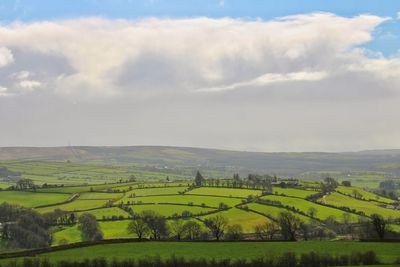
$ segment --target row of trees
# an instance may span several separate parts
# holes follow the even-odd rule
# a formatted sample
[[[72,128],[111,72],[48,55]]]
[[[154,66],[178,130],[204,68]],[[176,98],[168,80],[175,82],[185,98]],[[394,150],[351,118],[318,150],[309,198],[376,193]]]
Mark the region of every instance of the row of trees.
[[[267,192],[272,192],[272,183],[277,181],[277,177],[275,176],[266,175],[250,174],[244,179],[240,178],[239,174],[235,173],[233,176],[233,179],[228,179],[224,180],[218,179],[205,179],[198,170],[195,176],[194,185],[198,187],[202,186],[219,187],[242,188],[260,189]]]

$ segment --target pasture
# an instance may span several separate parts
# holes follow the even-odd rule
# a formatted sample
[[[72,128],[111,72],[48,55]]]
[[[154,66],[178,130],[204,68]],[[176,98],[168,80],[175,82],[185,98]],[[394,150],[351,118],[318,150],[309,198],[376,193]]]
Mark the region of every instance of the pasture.
[[[380,196],[374,193],[365,190],[360,188],[341,186],[336,187],[336,191],[344,194],[350,196],[355,197],[358,195],[364,200],[369,200],[381,202],[390,204],[395,202],[394,200]]]
[[[312,219],[308,217],[291,211],[277,207],[273,206],[255,203],[250,203],[247,205],[250,210],[255,210],[253,211],[259,212],[275,219],[278,217],[281,212],[286,211],[291,213],[297,217],[304,222],[308,223]]]
[[[273,194],[290,196],[292,197],[305,198],[312,195],[316,194],[320,191],[308,190],[292,188],[289,188],[273,187]]]
[[[83,260],[87,258],[103,257],[108,260],[133,258],[137,259],[149,256],[159,256],[163,259],[168,258],[174,255],[178,257],[216,259],[223,259],[228,257],[232,259],[251,259],[266,255],[268,256],[279,255],[286,252],[304,253],[312,251],[323,253],[329,252],[334,255],[350,254],[354,251],[366,251],[371,250],[375,251],[380,259],[384,263],[392,263],[400,253],[400,249],[397,243],[369,242],[339,241],[307,241],[303,242],[138,242],[114,244],[100,245],[65,250],[42,254],[38,257],[45,257],[52,261],[57,261],[65,259]]]
[[[386,218],[400,218],[400,211],[392,209],[385,208],[373,201],[369,201],[359,200],[349,196],[346,196],[336,192],[334,192],[318,200],[319,202],[324,203],[338,207],[347,207],[354,210],[363,212],[368,216],[375,213],[381,215]]]
[[[260,190],[245,189],[233,188],[208,187],[207,187],[200,187],[187,192],[187,194],[192,195],[190,194],[201,195],[221,196],[228,197],[232,197],[245,198],[251,195],[253,196],[257,196],[261,195],[262,191]]]
[[[149,205],[145,204],[147,205],[132,205],[130,206],[133,210],[134,213],[141,213],[142,211],[149,210],[153,211],[163,216],[168,217],[175,215],[181,215],[183,211],[184,212],[189,212],[194,215],[198,215],[213,211],[216,209],[197,207],[197,206],[175,205],[162,204],[156,205]]]
[[[21,191],[0,191],[0,203],[5,202],[22,206],[30,208],[56,203],[60,203],[68,200],[72,196],[68,194],[46,193],[29,192]]]
[[[303,199],[273,195],[269,195],[267,196],[263,196],[262,199],[274,201],[279,201],[282,205],[292,207],[297,209],[309,215],[310,209],[315,209],[315,217],[321,220],[325,220],[330,216],[334,216],[337,220],[342,222],[344,218],[343,215],[347,213],[351,222],[357,222],[360,216],[352,213],[342,211],[342,210],[321,205],[315,203],[307,200]]]

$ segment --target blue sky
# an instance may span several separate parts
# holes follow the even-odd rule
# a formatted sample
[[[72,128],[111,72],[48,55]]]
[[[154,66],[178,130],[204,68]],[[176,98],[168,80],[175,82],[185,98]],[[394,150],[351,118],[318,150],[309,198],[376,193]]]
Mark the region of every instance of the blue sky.
[[[394,0],[304,0],[300,1],[296,0],[267,1],[261,0],[246,1],[242,0],[150,0],[33,0],[2,0],[0,6],[0,20],[4,22],[11,22],[16,20],[27,21],[69,19],[78,17],[99,16],[110,18],[119,18],[134,19],[146,17],[170,17],[175,18],[204,16],[215,18],[226,17],[254,19],[259,18],[266,20],[289,15],[316,12],[316,11],[333,13],[340,16],[355,16],[361,14],[370,14],[393,18],[377,28],[375,34],[377,38],[363,46],[375,51],[381,52],[388,57],[400,50],[400,21],[398,13],[400,9],[400,1]]]

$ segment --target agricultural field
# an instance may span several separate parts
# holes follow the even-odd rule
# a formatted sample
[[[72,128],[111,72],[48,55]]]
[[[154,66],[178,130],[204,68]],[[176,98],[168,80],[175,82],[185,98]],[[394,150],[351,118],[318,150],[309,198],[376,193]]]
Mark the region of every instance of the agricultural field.
[[[338,209],[333,208],[317,204],[313,202],[302,199],[292,197],[288,197],[272,195],[264,196],[263,195],[262,199],[274,201],[279,201],[282,205],[287,206],[293,207],[309,215],[310,209],[315,209],[315,217],[321,220],[326,220],[329,216],[333,216],[339,221],[343,221],[344,217],[343,216],[344,214],[348,214],[350,221],[355,222],[359,220],[360,216],[352,213],[342,211]]]
[[[18,191],[0,191],[0,203],[6,202],[31,208],[57,203],[61,203],[66,201],[72,196],[69,194],[45,193],[30,192]]]
[[[293,215],[297,217],[302,221],[307,223],[311,221],[313,219],[308,217],[291,211],[277,207],[273,206],[256,203],[250,203],[247,205],[249,209],[273,218],[276,219],[282,211],[286,211],[293,214]]]
[[[273,187],[273,194],[290,196],[292,197],[305,198],[312,195],[316,194],[320,191],[312,190],[307,190],[301,189],[289,188]]]
[[[317,200],[332,206],[326,206],[306,199],[311,196],[321,192],[320,182],[301,180],[298,187],[278,187],[279,181],[274,183],[270,194],[264,195],[261,189],[215,187],[193,187],[192,183],[184,181],[121,181],[113,182],[109,180],[97,183],[69,185],[62,183],[48,187],[32,189],[25,191],[0,190],[0,202],[8,202],[35,209],[42,214],[48,213],[58,209],[65,211],[68,217],[73,213],[77,219],[85,212],[93,215],[105,240],[116,239],[137,238],[136,234],[128,233],[127,227],[132,218],[144,211],[153,211],[166,219],[167,226],[171,228],[176,220],[191,221],[198,223],[202,233],[210,233],[210,229],[206,227],[205,221],[219,215],[226,219],[226,227],[234,225],[240,225],[244,239],[256,239],[255,227],[277,220],[283,211],[288,212],[306,224],[315,223],[322,229],[329,230],[323,221],[333,215],[340,224],[344,218],[343,214],[349,214],[350,223],[358,223],[360,218],[366,219],[373,213],[378,213],[388,219],[400,217],[400,211],[386,208],[386,205],[395,205],[396,201],[382,197],[378,197],[373,193],[361,188],[340,186],[333,192]],[[51,246],[55,246],[80,242],[85,240],[81,231],[76,223],[57,224],[51,227],[52,237]],[[51,163],[47,168],[40,164],[29,175],[40,176],[40,172],[44,169],[44,175],[57,175],[53,169],[57,169],[58,163]],[[262,244],[250,242],[249,246],[252,252],[248,254],[237,254],[243,257],[253,257],[266,247]],[[96,175],[96,172],[103,172],[105,176],[113,172],[114,168],[101,167],[96,171],[90,166],[84,171],[85,175]],[[277,247],[265,249],[263,253],[280,253],[284,246],[274,241]],[[153,246],[143,242],[141,249],[135,255],[149,255],[146,246]],[[396,232],[400,232],[400,225],[391,220],[390,229]],[[74,168],[79,169],[80,175],[84,175],[78,165],[71,164],[68,171],[72,173]],[[162,251],[162,244],[156,254],[167,256],[170,250]],[[297,251],[301,251],[300,247],[287,242],[287,246]],[[352,194],[356,190],[365,200],[356,199]],[[186,249],[199,249],[192,242]],[[309,249],[313,248],[314,241],[305,243]],[[355,211],[351,212],[343,211],[340,207],[347,207]],[[62,255],[69,251],[61,251],[50,255]],[[356,210],[364,212],[365,216],[355,214]],[[125,254],[122,252],[114,256],[123,258]],[[325,248],[337,242],[326,242]],[[344,247],[348,244],[356,244],[353,242],[343,242]],[[261,201],[275,201],[273,205]],[[209,257],[214,257],[214,252],[210,252]],[[175,247],[181,244],[169,243]],[[237,249],[230,243],[226,243],[232,246],[232,250]],[[113,246],[104,245],[112,250]],[[215,247],[222,251],[223,247]],[[210,234],[207,238],[214,238]],[[312,209],[313,216],[309,215]],[[132,248],[136,245],[130,244]],[[121,174],[120,169],[117,173]]]
[[[76,216],[79,216],[84,213],[89,213],[93,215],[99,220],[108,219],[112,219],[113,216],[117,217],[130,218],[130,214],[125,211],[117,207],[112,207],[108,208],[103,208],[85,211],[75,213],[78,215]]]
[[[44,213],[53,211],[56,209],[60,209],[64,211],[84,211],[92,209],[102,208],[103,207],[107,204],[109,200],[105,199],[101,200],[82,200],[78,199],[73,201],[69,203],[59,205],[51,206],[36,209],[41,213]]]
[[[329,252],[333,255],[338,255],[351,254],[352,252],[374,250],[383,263],[390,264],[399,256],[400,249],[397,243],[372,242],[338,241],[307,241],[305,242],[205,242],[140,242],[100,245],[58,251],[39,255],[38,257],[45,257],[52,261],[57,261],[65,259],[83,260],[89,258],[103,257],[109,260],[115,259],[140,258],[159,255],[163,260],[174,255],[178,257],[194,258],[223,259],[228,257],[232,259],[251,259],[266,255],[279,255],[287,252],[304,253],[313,251],[323,253]]]
[[[156,205],[149,205],[145,204],[147,205],[131,205],[130,207],[132,208],[134,213],[140,213],[145,210],[151,210],[163,216],[168,217],[175,215],[176,214],[181,216],[182,212],[187,211],[195,215],[198,215],[210,212],[210,211],[214,211],[215,209],[199,207],[195,206],[177,205],[160,204]]]
[[[229,197],[245,198],[251,195],[253,196],[257,196],[261,195],[262,191],[260,190],[243,189],[231,188],[227,188],[207,187],[200,187],[202,188],[197,188],[188,192],[187,194],[204,195],[218,196]]]
[[[192,195],[188,194],[180,195],[156,196],[150,196],[138,197],[134,198],[122,199],[116,203],[127,203],[128,200],[130,204],[147,203],[165,203],[193,205],[203,205],[210,207],[218,208],[221,203],[232,207],[238,204],[242,203],[242,199],[225,197],[205,196]]]
[[[228,219],[228,225],[232,225],[237,224],[242,226],[244,234],[245,233],[254,233],[254,227],[257,225],[263,224],[271,220],[266,217],[250,211],[246,211],[236,208],[232,208],[228,210],[220,212],[221,215]],[[211,217],[214,215],[207,215],[209,216],[199,217],[202,219],[206,219]]]
[[[381,215],[386,218],[390,218],[394,219],[396,218],[400,218],[400,210],[389,209],[381,206],[377,203],[373,201],[367,201],[361,200],[335,192],[334,192],[329,195],[319,199],[319,202],[326,204],[332,205],[338,207],[347,207],[351,209],[365,213],[366,215],[370,215],[375,213]]]
[[[355,197],[360,196],[358,197],[364,200],[368,200],[380,202],[390,204],[395,202],[395,200],[389,199],[378,195],[360,188],[349,187],[343,186],[337,186],[336,191],[346,195]]]

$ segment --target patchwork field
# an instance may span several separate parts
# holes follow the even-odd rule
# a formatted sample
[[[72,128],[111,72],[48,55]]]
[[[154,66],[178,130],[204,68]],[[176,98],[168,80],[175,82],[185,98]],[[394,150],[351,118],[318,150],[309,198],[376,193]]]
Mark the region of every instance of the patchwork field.
[[[200,187],[202,188],[197,188],[186,193],[190,195],[192,194],[201,195],[221,196],[228,197],[234,197],[245,198],[251,195],[253,196],[257,196],[261,195],[262,191],[260,190],[243,189],[229,188],[204,187]]]
[[[327,196],[326,196],[319,200],[319,202],[331,205],[338,207],[347,207],[355,210],[360,211],[368,215],[375,214],[373,213],[379,214],[386,218],[390,218],[394,219],[400,217],[400,210],[395,210],[386,208],[379,206],[376,202],[372,201],[366,201],[360,200],[335,192],[334,192]]]
[[[187,194],[183,195],[179,195],[157,196],[149,196],[139,197],[119,200],[118,203],[122,202],[125,203],[128,201],[133,204],[136,203],[166,203],[194,205],[200,205],[205,204],[205,206],[213,207],[218,208],[221,203],[225,204],[231,207],[241,203],[243,199],[225,197],[205,196],[200,196],[194,195]]]
[[[297,217],[304,222],[310,222],[311,218],[288,210],[273,206],[260,204],[256,203],[250,203],[247,205],[249,209],[264,214],[273,218],[276,219],[282,211],[286,211],[291,213],[295,216]]]
[[[140,213],[145,210],[150,210],[154,211],[163,216],[169,217],[170,216],[177,215],[181,215],[183,211],[184,212],[190,212],[191,214],[198,215],[210,212],[210,211],[214,211],[216,209],[197,207],[197,206],[175,205],[157,204],[159,205],[131,205],[130,207],[132,208],[134,213]]]
[[[360,188],[348,187],[342,186],[338,186],[335,190],[339,192],[353,197],[360,196],[360,198],[364,200],[368,200],[386,203],[390,204],[395,202],[394,200],[383,197],[371,192],[365,190]]]
[[[292,197],[305,198],[307,197],[315,194],[319,192],[317,191],[311,190],[307,190],[291,188],[287,188],[273,187],[273,194],[290,196]]]
[[[31,208],[56,203],[60,203],[68,200],[72,196],[68,194],[44,193],[31,192],[17,191],[0,191],[0,203],[7,202],[11,204],[15,204]]]
[[[272,195],[271,195],[261,197],[264,199],[274,201],[279,201],[282,205],[292,207],[297,209],[309,215],[311,209],[315,209],[315,217],[321,220],[326,220],[329,216],[333,216],[339,221],[343,221],[344,217],[343,216],[344,214],[348,214],[350,221],[357,222],[360,216],[352,213],[342,211],[338,209],[333,208],[317,204],[313,202],[302,199],[297,198]]]

